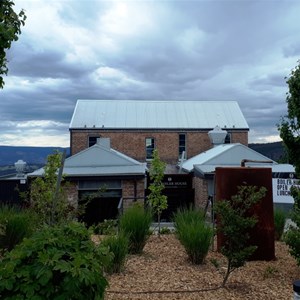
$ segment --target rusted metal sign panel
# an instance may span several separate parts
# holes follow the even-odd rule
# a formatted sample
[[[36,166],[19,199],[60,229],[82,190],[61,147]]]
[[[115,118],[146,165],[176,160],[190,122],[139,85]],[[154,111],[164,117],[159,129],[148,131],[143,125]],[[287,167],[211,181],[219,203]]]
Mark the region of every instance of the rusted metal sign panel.
[[[250,236],[249,245],[256,245],[257,249],[251,257],[250,260],[271,260],[275,259],[274,227],[272,192],[272,172],[271,168],[241,167],[235,168],[216,168],[215,183],[216,201],[229,201],[233,195],[236,195],[238,191],[238,186],[244,185],[248,185],[260,187],[265,187],[267,190],[266,196],[259,202],[261,203],[255,205],[253,209],[253,214],[257,216],[258,221],[254,228],[250,232]],[[220,234],[217,235],[217,249],[220,250],[224,242],[224,237]]]

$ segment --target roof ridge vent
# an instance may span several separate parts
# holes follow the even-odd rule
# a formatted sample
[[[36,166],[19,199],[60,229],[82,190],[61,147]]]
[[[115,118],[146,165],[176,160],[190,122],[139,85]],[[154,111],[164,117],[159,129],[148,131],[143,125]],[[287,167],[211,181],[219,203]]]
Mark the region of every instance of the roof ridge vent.
[[[18,161],[14,163],[17,174],[17,177],[24,177],[25,173],[26,163],[25,161],[19,159]]]
[[[221,144],[224,144],[227,133],[227,131],[226,130],[222,130],[219,126],[217,126],[212,130],[208,132],[208,133],[210,140],[214,147],[215,147]]]

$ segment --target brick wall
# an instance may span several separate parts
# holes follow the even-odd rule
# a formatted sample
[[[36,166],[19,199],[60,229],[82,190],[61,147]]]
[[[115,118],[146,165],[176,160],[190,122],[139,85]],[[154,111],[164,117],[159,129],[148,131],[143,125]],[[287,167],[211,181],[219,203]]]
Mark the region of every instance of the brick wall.
[[[155,145],[158,150],[161,159],[167,163],[173,164],[177,163],[179,156],[178,150],[179,146],[179,133],[183,132],[157,131],[153,132],[133,131],[127,131],[89,130],[75,130],[70,132],[71,136],[71,156],[87,148],[88,146],[88,136],[96,136],[107,137],[111,139],[111,148],[119,151],[139,161],[144,162],[146,158],[145,139],[150,137],[155,139]],[[186,132],[186,153],[188,159],[198,154],[211,148],[212,147],[207,132]],[[241,143],[248,146],[248,131],[242,132],[233,132],[231,135],[233,143]]]
[[[73,207],[77,208],[78,206],[78,193],[77,184],[74,182],[67,182],[67,183],[64,187],[65,190],[67,195],[68,201]]]
[[[134,201],[134,199],[125,199],[128,198],[133,198],[136,196],[137,200],[137,201],[142,203],[143,205],[144,203],[145,192],[144,187],[145,183],[145,179],[140,179],[138,180],[122,180],[122,191],[123,205],[124,209],[128,208]],[[135,185],[136,187],[136,195],[135,194]]]
[[[203,179],[198,177],[194,177],[193,180],[193,187],[195,190],[195,207],[198,208],[202,208],[204,209],[207,203],[208,197],[208,186],[207,181]]]

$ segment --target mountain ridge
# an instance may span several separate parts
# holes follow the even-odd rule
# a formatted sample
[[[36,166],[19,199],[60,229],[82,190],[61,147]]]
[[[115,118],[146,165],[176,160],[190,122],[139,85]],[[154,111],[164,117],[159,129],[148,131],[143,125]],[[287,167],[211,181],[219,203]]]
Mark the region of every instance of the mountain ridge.
[[[28,165],[35,164],[45,164],[48,155],[53,153],[57,150],[61,152],[66,151],[68,157],[70,150],[67,146],[66,148],[60,147],[52,147],[18,146],[0,146],[0,166],[5,166],[14,165],[15,161],[21,160],[25,161]]]
[[[70,154],[70,147],[49,147],[27,146],[0,146],[0,166],[7,166],[14,165],[14,163],[20,159],[24,161],[29,165],[35,164],[42,165],[46,163],[47,157],[50,154],[54,153],[55,150],[62,152],[66,149],[66,155],[69,156]],[[247,146],[252,149],[260,153],[273,160],[278,161],[284,159],[284,147],[282,142],[275,142],[271,143],[252,143]]]

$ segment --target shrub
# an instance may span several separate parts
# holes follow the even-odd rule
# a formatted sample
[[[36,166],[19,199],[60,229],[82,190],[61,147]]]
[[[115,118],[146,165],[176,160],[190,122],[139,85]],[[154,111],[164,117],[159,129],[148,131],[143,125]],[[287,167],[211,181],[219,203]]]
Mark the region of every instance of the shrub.
[[[160,230],[160,234],[171,234],[172,232],[172,230],[170,228],[166,227],[162,227]]]
[[[0,299],[103,299],[105,289],[108,284],[107,280],[103,275],[103,267],[106,266],[111,258],[107,248],[100,246],[96,246],[91,240],[89,231],[82,224],[74,222],[66,225],[46,227],[36,233],[30,238],[26,239],[14,249],[10,252],[6,254],[0,263]]]
[[[35,228],[37,224],[37,217],[32,211],[28,210],[23,210],[17,207],[9,206],[2,206],[0,209],[0,224],[1,228],[0,235],[0,249],[3,251],[10,251],[18,244],[22,241],[24,237],[29,237],[33,233]]]
[[[113,254],[113,258],[109,265],[106,267],[105,271],[109,273],[119,273],[123,270],[128,252],[129,248],[129,242],[128,237],[123,233],[121,232],[117,235],[116,235],[105,237],[102,241],[102,245],[109,248],[109,251]]]
[[[291,218],[292,222],[284,236],[284,240],[287,245],[288,245],[290,253],[296,260],[298,265],[300,265],[300,189],[297,187],[292,187],[291,189],[291,193],[294,199],[294,203],[293,208],[291,212]]]
[[[207,254],[212,240],[213,234],[213,230],[210,226],[205,223],[203,216],[203,212],[199,210],[195,210],[191,209],[181,210],[176,213],[174,217],[174,223],[176,231],[176,234],[179,240],[184,247],[187,253],[190,260],[193,264],[202,264]]]
[[[145,209],[138,204],[134,204],[134,205],[127,209],[121,217],[119,225],[121,231],[127,235],[129,239],[129,252],[133,254],[138,254],[142,252],[146,242],[149,236],[149,232],[150,226],[152,222],[152,215],[150,211]]]
[[[275,236],[275,240],[280,240],[282,236],[284,229],[286,217],[286,215],[284,211],[280,209],[274,209],[274,220]]]
[[[116,234],[117,232],[118,220],[114,219],[110,219],[108,220],[104,220],[104,222],[99,223],[95,225],[91,226],[94,233],[95,234],[99,235],[103,235]]]

